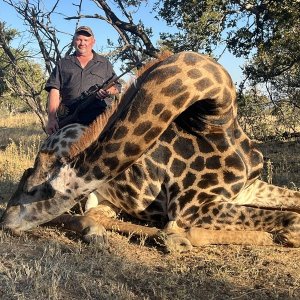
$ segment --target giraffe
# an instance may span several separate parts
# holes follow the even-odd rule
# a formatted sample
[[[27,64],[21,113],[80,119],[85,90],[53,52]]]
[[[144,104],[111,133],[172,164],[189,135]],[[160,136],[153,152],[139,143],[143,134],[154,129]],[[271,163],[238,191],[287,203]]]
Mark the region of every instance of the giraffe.
[[[198,246],[209,243],[233,243],[266,245],[281,244],[296,247],[300,247],[300,193],[270,185],[258,179],[263,163],[262,155],[240,127],[237,120],[237,108],[235,88],[227,71],[210,57],[192,52],[182,52],[155,63],[138,78],[136,83],[122,98],[125,104],[121,108],[93,138],[89,139],[89,129],[82,128],[82,136],[70,146],[69,150],[57,155],[58,149],[39,151],[33,167],[24,172],[16,191],[10,200],[1,220],[2,226],[16,232],[27,230],[52,220],[60,220],[60,215],[94,191],[104,200],[134,217],[149,221],[158,220],[165,225],[161,232],[151,227],[148,231],[149,235],[164,234],[165,243],[181,251],[189,250],[193,246]],[[98,223],[110,227],[109,222],[97,206],[89,209],[84,217],[70,220],[70,228],[75,228],[82,233],[89,232],[88,237],[103,236],[103,228]]]

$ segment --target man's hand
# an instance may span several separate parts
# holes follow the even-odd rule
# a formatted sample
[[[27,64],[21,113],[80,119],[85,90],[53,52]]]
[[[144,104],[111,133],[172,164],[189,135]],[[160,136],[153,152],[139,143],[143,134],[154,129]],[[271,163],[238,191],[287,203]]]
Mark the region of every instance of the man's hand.
[[[107,91],[102,89],[100,89],[97,93],[96,97],[99,99],[104,99],[110,95],[111,94]]]
[[[58,131],[59,129],[58,123],[56,118],[50,118],[49,117],[48,122],[46,126],[46,133],[50,135]]]

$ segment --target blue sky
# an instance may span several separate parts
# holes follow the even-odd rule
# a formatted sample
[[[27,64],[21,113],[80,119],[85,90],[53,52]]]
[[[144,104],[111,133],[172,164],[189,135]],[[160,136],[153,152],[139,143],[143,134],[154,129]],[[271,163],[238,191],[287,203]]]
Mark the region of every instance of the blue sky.
[[[63,19],[66,16],[76,16],[76,7],[71,4],[77,1],[61,0],[58,11],[62,13],[56,16],[52,21],[56,26],[57,29],[63,32],[60,36],[62,46],[67,44],[71,40],[77,20],[68,21]],[[78,23],[81,25],[86,25],[92,27],[95,35],[96,41],[95,51],[100,52],[108,52],[109,49],[106,48],[106,43],[107,39],[116,40],[117,34],[113,28],[105,22],[98,19],[91,18],[89,19],[83,19]],[[146,26],[152,28],[154,34],[152,40],[154,46],[159,37],[160,32],[165,31],[174,32],[174,28],[169,28],[163,20],[156,20],[153,14],[150,13],[151,5],[143,6],[134,14],[134,21],[137,22],[140,18]],[[23,33],[16,43],[23,43],[27,40],[28,34],[24,25],[23,21],[11,7],[2,1],[0,0],[0,20],[6,22],[7,26],[17,29]],[[228,71],[236,84],[241,81],[241,67],[243,64],[244,60],[236,58],[228,52],[225,52],[219,61]],[[101,10],[93,1],[83,1],[83,7],[82,14],[91,15],[97,13],[101,16]],[[47,0],[45,5],[49,8],[55,1],[51,0]],[[118,74],[118,66],[115,66],[116,71]],[[121,16],[117,15],[123,20],[125,19]],[[220,49],[221,52],[224,49]]]

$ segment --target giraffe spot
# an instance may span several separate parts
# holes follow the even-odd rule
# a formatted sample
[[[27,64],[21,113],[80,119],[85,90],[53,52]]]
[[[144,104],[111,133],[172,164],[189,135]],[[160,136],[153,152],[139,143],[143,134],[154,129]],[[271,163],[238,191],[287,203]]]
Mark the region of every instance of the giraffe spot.
[[[105,145],[105,151],[108,153],[113,153],[117,152],[120,148],[120,144],[122,143],[107,143],[109,144]]]
[[[156,103],[153,109],[152,112],[153,115],[157,115],[161,113],[161,112],[165,107],[165,105],[161,103],[157,104]]]
[[[252,150],[250,156],[251,165],[254,166],[256,166],[263,163],[263,159],[262,154],[258,151],[256,150]]]
[[[43,211],[43,203],[42,202],[38,202],[36,206],[37,211],[40,213]]]
[[[124,147],[124,151],[123,151],[126,156],[128,157],[138,155],[141,151],[141,149],[139,145],[135,143],[127,142],[126,143]]]
[[[59,149],[59,147],[57,146],[52,150],[56,153],[57,153]]]
[[[186,92],[182,94],[175,98],[172,102],[172,103],[175,107],[179,109],[182,108],[188,99],[190,94],[189,92]]]
[[[140,123],[134,130],[133,134],[139,136],[143,135],[144,134],[151,128],[152,124],[153,123],[149,121],[145,121],[145,122]]]
[[[77,130],[75,129],[67,129],[64,133],[63,138],[66,139],[76,139],[78,134]]]
[[[221,157],[217,155],[214,155],[214,156],[207,158],[205,164],[206,168],[211,169],[217,169],[221,167],[220,157],[221,159]]]
[[[215,173],[205,173],[207,174],[203,174],[200,181],[199,180],[198,184],[197,184],[199,188],[207,188],[218,184],[219,183],[217,174]]]
[[[193,65],[197,64],[197,63],[205,60],[206,59],[202,56],[198,54],[189,52],[185,54],[183,60],[185,64],[189,65]]]
[[[176,158],[175,158],[172,163],[170,170],[173,173],[174,177],[178,177],[182,175],[181,174],[185,171],[186,167],[186,163]]]
[[[225,163],[227,167],[231,167],[236,169],[240,171],[243,171],[245,167],[244,163],[240,157],[237,153],[234,153],[225,158]]]
[[[169,188],[170,199],[175,198],[178,194],[180,192],[180,188],[177,182],[174,182]]]
[[[213,143],[217,148],[220,152],[225,152],[229,147],[230,146],[225,136],[225,133],[221,132],[223,133],[210,133],[205,135],[206,139]]]
[[[167,110],[165,110],[159,117],[160,120],[164,122],[168,122],[172,116],[172,115],[171,111]]]
[[[176,135],[176,133],[172,130],[168,130],[168,129],[161,135],[160,140],[161,141],[168,143],[168,144],[172,142]]]
[[[249,180],[259,177],[261,173],[261,169],[257,169],[257,170],[251,172],[248,176],[248,178]]]
[[[99,166],[95,165],[97,166],[94,166],[92,170],[92,174],[93,174],[95,178],[99,180],[103,178],[105,175],[102,171]]]
[[[44,205],[47,212],[51,207],[51,204],[49,200],[45,201],[44,200]]]
[[[161,89],[161,91],[160,91],[164,96],[173,97],[178,95],[185,91],[187,88],[187,86],[183,85],[183,83],[181,79],[176,79],[175,81],[171,83],[167,86]]]
[[[170,216],[170,218],[174,217],[176,216],[177,206],[174,202],[168,207],[168,212]]]
[[[219,214],[219,209],[217,208],[213,208],[212,211],[213,215],[216,216]]]
[[[87,175],[84,179],[86,183],[93,181],[92,180],[92,179],[91,175]]]
[[[187,204],[191,202],[196,194],[196,190],[192,189],[191,189],[187,191],[182,195],[178,198],[178,202],[179,204],[180,210],[184,210],[183,209]]]
[[[194,85],[196,89],[197,90],[202,92],[203,91],[207,89],[213,85],[214,84],[212,80],[208,78],[204,78],[202,79],[201,79],[194,83]]]
[[[108,158],[104,158],[103,161],[103,162],[105,165],[106,166],[111,170],[113,170],[117,168],[119,164],[119,159],[116,157],[112,157]]]
[[[122,126],[118,127],[113,135],[113,139],[117,140],[120,139],[124,138],[128,132],[128,130],[125,126]]]
[[[158,187],[154,184],[153,183],[149,183],[145,189],[144,195],[147,196],[152,197],[151,200],[152,198],[151,202],[152,200],[153,202],[153,196],[155,198],[159,192],[159,187]],[[149,202],[149,200],[146,201]]]
[[[230,197],[231,199],[231,193],[224,188],[222,187],[218,187],[211,189],[210,192],[215,193],[217,195],[221,195],[229,199]]]
[[[59,142],[59,139],[58,138],[53,138],[50,145],[51,146],[49,147],[53,149],[56,145],[57,147],[57,143]]]
[[[132,109],[131,110],[128,118],[129,122],[134,123],[132,124],[136,123],[136,122],[140,116],[140,113],[138,109],[136,108]]]
[[[125,187],[125,191],[123,192],[127,194],[130,196],[125,198],[127,202],[127,198],[130,198],[132,201],[132,205],[129,206],[132,207],[137,207],[137,204],[135,200],[133,200],[138,198],[138,193],[130,184],[126,184]]]
[[[169,57],[165,60],[164,60],[163,64],[166,65],[172,64],[172,65],[176,63],[179,58],[180,54],[177,54],[173,55]]]
[[[149,159],[145,159],[145,161],[147,169],[148,174],[150,178],[154,181],[156,181],[161,175],[165,174],[165,173],[164,169],[160,168],[157,164],[155,164]]]
[[[68,157],[69,156],[69,152],[65,151],[62,151],[61,153],[62,157]]]
[[[151,81],[155,81],[158,84],[160,84],[171,78],[177,74],[178,74],[181,72],[181,68],[179,66],[175,65],[171,66],[166,66],[164,67],[162,66],[157,69],[156,69],[150,73],[147,79],[147,80]]]
[[[201,171],[203,170],[205,165],[204,164],[204,158],[200,156],[199,156],[190,164],[190,168],[191,168],[197,171]]]
[[[196,214],[197,214],[197,213],[199,210],[199,206],[193,205],[192,206],[188,208],[184,211],[182,215],[184,217],[188,217],[186,216],[192,215],[192,216]]]
[[[178,137],[175,141],[173,147],[176,153],[181,157],[185,159],[188,159],[194,155],[195,153],[194,147],[191,139],[180,137]]]
[[[142,168],[135,164],[133,164],[130,169],[130,172],[128,172],[129,176],[130,182],[135,185],[137,189],[141,190],[142,189],[145,177],[145,173],[144,173]],[[119,175],[116,180],[118,181],[119,179]],[[125,171],[124,173],[121,174],[125,174]],[[126,178],[125,179],[126,181]]]
[[[81,177],[82,177],[89,171],[89,167],[85,164],[81,164],[83,165],[80,165],[78,169],[77,168],[76,176]]]
[[[238,139],[241,137],[242,133],[242,132],[239,128],[235,128],[234,131],[234,136],[237,140]],[[248,141],[249,143],[249,140],[247,139],[243,142]]]
[[[154,127],[152,128],[145,134],[144,139],[147,144],[150,142],[153,142],[159,135],[162,132],[162,128],[160,127]]]
[[[122,200],[124,196],[124,194],[118,189],[117,188],[115,192],[116,194],[116,198],[120,200]],[[126,210],[129,209],[129,206],[125,203],[122,202],[122,205]],[[119,189],[119,184],[118,187]]]
[[[199,202],[205,202],[207,203],[212,201],[217,197],[214,195],[203,192],[199,193],[199,194],[197,198]]]
[[[242,223],[246,220],[246,217],[244,213],[242,212],[241,212],[238,218]]]
[[[65,148],[67,146],[67,142],[64,140],[62,140],[60,144],[61,144],[61,147]]]
[[[206,214],[210,211],[215,207],[215,203],[213,202],[208,202],[210,203],[206,203],[202,206],[201,210],[202,214]]]
[[[249,153],[251,149],[250,144],[250,143],[249,139],[244,139],[246,140],[243,140],[240,144],[242,148],[244,153],[247,154]]]
[[[240,176],[233,172],[226,170],[224,171],[223,172],[223,176],[224,182],[228,184],[236,182],[244,178],[242,177],[244,176]]]
[[[223,90],[223,96],[222,98],[224,102],[232,101],[233,100],[233,96],[231,92],[229,91],[227,87],[224,87]]]
[[[214,148],[213,147],[210,143],[209,141],[204,138],[200,136],[199,137],[197,140],[198,145],[199,149],[200,152],[203,153],[210,153],[214,152]]]
[[[182,182],[183,184],[183,188],[186,189],[189,187],[191,187],[194,183],[196,179],[196,175],[190,172],[188,172]]]
[[[198,69],[194,68],[195,69],[192,69],[187,72],[187,76],[192,79],[194,79],[198,78],[202,76],[202,72]]]
[[[223,82],[223,77],[220,71],[221,70],[222,70],[219,65],[217,65],[214,61],[213,63],[209,63],[204,65],[203,68],[210,73],[219,84],[222,84]]]
[[[204,216],[206,217],[202,217],[202,220],[203,224],[212,224],[212,217],[210,216]]]
[[[167,165],[169,161],[172,154],[168,147],[160,145],[151,153],[151,158],[156,162],[162,164]]]
[[[220,87],[212,87],[212,88],[205,92],[204,96],[203,94],[203,99],[211,99],[216,98],[216,96],[220,93],[221,89]]]

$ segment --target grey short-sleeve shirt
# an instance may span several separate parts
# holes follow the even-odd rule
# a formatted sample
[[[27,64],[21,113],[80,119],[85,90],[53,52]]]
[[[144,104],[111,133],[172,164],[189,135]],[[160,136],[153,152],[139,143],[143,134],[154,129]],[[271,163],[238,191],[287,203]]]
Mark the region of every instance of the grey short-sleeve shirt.
[[[88,90],[93,84],[101,84],[113,76],[117,77],[109,60],[104,57],[93,52],[94,54],[92,59],[83,69],[81,66],[75,54],[70,55],[63,58],[58,62],[50,76],[45,86],[45,90],[49,92],[52,88],[59,89],[62,101],[66,103],[67,102],[80,96],[82,92]],[[121,86],[118,82],[116,85],[120,92],[121,90]]]

